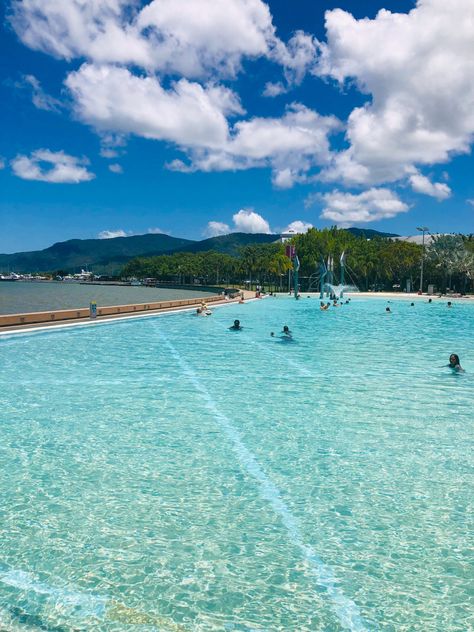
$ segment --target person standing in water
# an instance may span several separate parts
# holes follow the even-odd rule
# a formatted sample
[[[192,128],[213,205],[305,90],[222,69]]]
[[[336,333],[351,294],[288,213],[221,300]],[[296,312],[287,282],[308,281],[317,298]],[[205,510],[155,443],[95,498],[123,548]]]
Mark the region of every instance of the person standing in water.
[[[235,331],[239,331],[243,329],[241,325],[240,324],[240,320],[236,319],[235,321],[234,319],[234,323],[230,328],[229,326],[229,330]]]
[[[454,354],[450,354],[448,367],[452,369],[453,371],[458,372],[465,372],[461,365],[460,364],[460,360],[458,355],[453,353]]]

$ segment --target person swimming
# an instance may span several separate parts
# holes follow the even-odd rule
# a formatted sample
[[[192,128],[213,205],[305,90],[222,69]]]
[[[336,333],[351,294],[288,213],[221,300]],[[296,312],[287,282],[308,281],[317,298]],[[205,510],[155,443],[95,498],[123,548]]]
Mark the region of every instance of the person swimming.
[[[453,353],[454,354],[450,354],[448,367],[452,369],[453,371],[458,372],[464,372],[464,370],[460,364],[460,360],[458,355]]]
[[[326,311],[328,308],[326,304],[322,301],[320,301],[320,310],[322,311]]]
[[[450,308],[452,307],[452,302],[450,301],[447,302],[447,307]]]
[[[390,307],[387,306],[385,310],[387,314],[388,313],[392,313]]]
[[[428,303],[432,303],[432,299],[430,298],[429,297]]]
[[[415,306],[415,305],[412,301],[411,306]]]
[[[243,329],[243,328],[240,323],[240,320],[236,319],[231,327],[229,327],[229,330],[235,331],[239,331]]]
[[[283,328],[282,333],[284,337],[288,338],[292,338],[292,334],[287,325],[286,324]]]

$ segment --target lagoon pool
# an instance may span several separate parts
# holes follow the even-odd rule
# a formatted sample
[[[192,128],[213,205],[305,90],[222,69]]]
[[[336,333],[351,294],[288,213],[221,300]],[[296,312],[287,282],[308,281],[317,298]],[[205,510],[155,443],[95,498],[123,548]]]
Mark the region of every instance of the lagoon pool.
[[[0,399],[0,630],[83,631],[309,631],[464,632],[473,629],[474,349],[474,305],[416,302],[392,300],[392,314],[385,314],[386,300],[354,297],[350,305],[320,313],[318,299],[273,298],[215,309],[210,319],[183,313],[0,338],[2,380]],[[467,373],[453,375],[446,365],[450,352],[458,352]],[[294,342],[269,337],[286,323],[294,331]],[[227,330],[237,317],[245,328],[240,333]]]

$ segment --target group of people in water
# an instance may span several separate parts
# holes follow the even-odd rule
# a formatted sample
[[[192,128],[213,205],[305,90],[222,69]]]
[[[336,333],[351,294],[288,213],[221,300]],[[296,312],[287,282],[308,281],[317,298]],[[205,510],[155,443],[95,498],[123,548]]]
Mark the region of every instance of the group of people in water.
[[[330,301],[325,303],[324,301],[320,301],[320,311],[325,311],[329,310],[331,306],[334,307],[340,307],[345,304],[349,304],[350,302],[350,298],[349,298],[345,300],[346,301],[340,300],[336,297],[335,296],[332,300],[332,305]]]
[[[335,297],[331,297],[333,303],[320,301],[320,311],[326,311],[332,307],[339,307],[345,304],[350,304],[350,297],[344,301]],[[449,362],[447,366],[455,372],[465,372],[462,366],[461,367],[459,356],[454,353],[449,356]],[[282,340],[293,340],[293,335],[288,325],[284,325],[279,335],[276,335],[273,331],[269,334],[273,338],[277,337]],[[202,301],[195,313],[199,316],[208,316],[212,314],[206,302]],[[233,323],[228,329],[232,331],[242,331],[243,327],[239,319],[235,319]],[[386,313],[392,313],[390,306],[385,307]],[[448,300],[447,305],[448,308],[452,308],[452,302]],[[432,299],[430,298],[427,303],[432,303]],[[411,302],[411,306],[414,307],[415,303]],[[240,302],[244,302],[242,296]]]

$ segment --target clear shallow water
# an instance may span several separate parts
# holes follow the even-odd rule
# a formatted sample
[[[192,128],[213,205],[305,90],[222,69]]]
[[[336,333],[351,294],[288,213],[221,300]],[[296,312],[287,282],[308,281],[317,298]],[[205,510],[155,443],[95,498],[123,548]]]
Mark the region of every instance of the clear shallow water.
[[[51,310],[70,309],[88,307],[92,300],[96,301],[99,306],[116,305],[191,298],[211,295],[200,291],[163,289],[135,286],[84,285],[77,283],[47,282],[0,282],[0,314],[9,314]]]
[[[0,340],[2,387],[0,394],[0,623],[11,630],[301,630],[464,631],[472,629],[473,579],[472,533],[474,357],[474,306],[458,304],[450,311],[442,304],[392,302],[393,315],[385,315],[385,301],[356,299],[339,309],[320,313],[317,300],[279,298],[216,309],[212,318],[200,319],[187,313]],[[455,376],[444,366],[451,351],[457,351],[468,373]],[[294,332],[296,341],[287,343],[269,337],[287,323]],[[243,332],[227,331],[234,318],[242,320]]]

